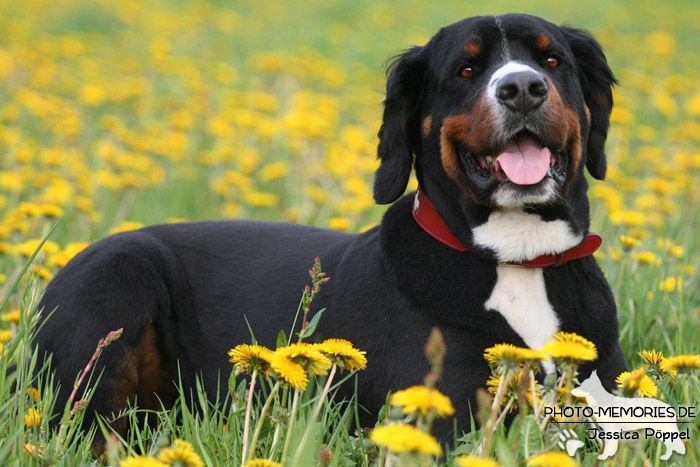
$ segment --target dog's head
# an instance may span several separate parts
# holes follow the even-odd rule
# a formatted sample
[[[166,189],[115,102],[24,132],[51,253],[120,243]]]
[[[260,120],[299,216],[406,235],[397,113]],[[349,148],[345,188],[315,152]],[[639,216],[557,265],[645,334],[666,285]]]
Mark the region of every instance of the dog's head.
[[[393,203],[404,191],[414,164],[419,182],[453,232],[467,244],[471,242],[471,229],[482,223],[493,210],[520,210],[543,213],[548,218],[578,218],[574,231],[588,229],[588,203],[585,197],[587,186],[583,172],[585,166],[596,179],[603,179],[606,171],[604,148],[612,105],[612,85],[616,82],[598,43],[587,32],[567,27],[560,27],[536,17],[518,14],[504,16],[469,18],[442,29],[424,46],[412,48],[397,58],[389,76],[378,153],[381,163],[375,177],[374,198],[380,204]]]

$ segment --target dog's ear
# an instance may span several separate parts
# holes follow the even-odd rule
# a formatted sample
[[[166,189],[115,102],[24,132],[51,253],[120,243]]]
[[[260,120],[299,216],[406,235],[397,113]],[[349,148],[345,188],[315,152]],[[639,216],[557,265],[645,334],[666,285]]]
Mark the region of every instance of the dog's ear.
[[[426,69],[424,47],[413,47],[397,57],[391,66],[387,83],[387,92],[384,104],[383,122],[379,132],[378,157],[382,162],[375,175],[374,188],[374,200],[380,204],[388,204],[399,198],[405,190],[411,173],[414,148],[420,137],[420,131],[418,123],[418,104]]]
[[[607,63],[606,58],[600,45],[588,32],[578,29],[567,27],[563,27],[564,34],[577,61],[577,67],[586,105],[589,109],[591,118],[587,152],[586,166],[593,177],[600,180],[605,178],[607,165],[604,148],[609,126],[609,119],[613,104],[612,86],[618,83]]]

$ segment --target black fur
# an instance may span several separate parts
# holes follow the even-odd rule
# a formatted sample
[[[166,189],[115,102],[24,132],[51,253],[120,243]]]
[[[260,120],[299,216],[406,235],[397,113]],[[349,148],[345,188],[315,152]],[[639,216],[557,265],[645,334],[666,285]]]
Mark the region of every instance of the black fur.
[[[422,47],[414,47],[400,56],[391,68],[387,86],[387,94],[384,104],[384,118],[379,133],[378,157],[382,162],[376,174],[374,188],[374,197],[378,204],[388,204],[394,202],[405,192],[411,172],[413,156],[420,140],[420,128],[418,120],[417,110],[426,68]]]
[[[123,326],[125,335],[103,353],[96,368],[104,374],[87,413],[87,421],[123,408],[127,397],[138,396],[140,405],[158,407],[155,390],[166,405],[172,403],[179,368],[184,386],[193,386],[199,374],[211,396],[226,392],[226,380],[231,368],[226,351],[250,340],[246,319],[261,344],[274,348],[278,330],[289,331],[304,283],[309,281],[306,271],[317,255],[332,280],[324,286],[315,306],[327,308],[314,338],[345,338],[367,352],[368,368],[358,374],[359,403],[366,408],[361,423],[372,426],[388,392],[421,383],[429,368],[422,349],[433,326],[442,329],[447,347],[443,376],[437,385],[455,404],[458,430],[469,430],[469,409],[490,373],[482,354],[485,348],[501,342],[526,345],[502,315],[484,306],[497,280],[496,252],[473,241],[473,229],[483,224],[495,209],[489,189],[476,189],[462,167],[458,174],[447,174],[441,155],[441,130],[447,117],[473,114],[494,70],[503,62],[500,41],[505,30],[509,52],[546,74],[561,95],[564,107],[581,122],[582,159],[577,171],[571,170],[555,201],[523,205],[523,210],[547,221],[564,220],[576,236],[588,233],[589,214],[583,165],[598,179],[605,175],[604,143],[612,100],[610,87],[615,81],[596,42],[584,33],[523,15],[471,18],[442,29],[426,46],[409,49],[390,72],[378,153],[382,163],[376,175],[374,194],[380,204],[394,201],[404,192],[413,162],[420,183],[451,230],[472,251],[460,253],[431,238],[412,218],[413,195],[404,196],[388,208],[380,226],[358,236],[305,226],[247,221],[226,221],[160,225],[111,236],[88,247],[58,273],[47,289],[40,307],[46,312],[57,309],[36,336],[40,351],[53,353],[53,366],[61,386],[59,407],[65,404],[76,374],[88,362],[100,337]],[[548,298],[564,330],[578,333],[596,344],[600,358],[581,369],[583,379],[595,368],[607,389],[626,366],[618,340],[618,325],[613,297],[593,256],[543,270]],[[543,55],[528,45],[541,33],[548,34],[563,63],[556,71],[543,68]],[[480,44],[481,53],[470,61],[477,74],[465,80],[458,75],[466,60],[462,51],[466,41]],[[453,419],[436,421],[435,432],[443,441],[453,438]],[[350,396],[352,385],[345,385],[338,397]],[[427,134],[422,125],[427,115],[433,119]],[[555,132],[558,119],[543,131]],[[584,106],[591,110],[590,128]]]
[[[567,27],[561,27],[578,62],[578,73],[586,103],[591,113],[591,127],[588,145],[588,154],[586,165],[593,178],[604,180],[607,166],[604,148],[609,126],[609,118],[613,105],[612,87],[617,81],[612,71],[609,67],[601,46],[590,34],[583,30]]]

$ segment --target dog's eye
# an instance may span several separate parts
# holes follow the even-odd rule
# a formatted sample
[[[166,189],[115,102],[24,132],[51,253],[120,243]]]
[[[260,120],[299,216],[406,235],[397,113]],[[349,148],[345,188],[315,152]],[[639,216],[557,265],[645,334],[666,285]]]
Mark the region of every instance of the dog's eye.
[[[473,68],[469,66],[465,66],[461,71],[461,75],[464,77],[470,77],[474,74],[474,70]]]
[[[548,67],[555,68],[559,65],[559,60],[555,57],[553,56],[549,56],[546,61]]]

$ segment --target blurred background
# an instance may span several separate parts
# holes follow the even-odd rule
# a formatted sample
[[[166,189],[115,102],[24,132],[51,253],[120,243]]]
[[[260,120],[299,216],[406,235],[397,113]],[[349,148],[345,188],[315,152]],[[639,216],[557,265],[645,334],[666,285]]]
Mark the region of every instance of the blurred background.
[[[413,1],[175,1],[0,0],[0,295],[51,225],[62,218],[33,271],[45,282],[84,246],[112,232],[156,223],[206,219],[249,218],[297,222],[359,233],[377,223],[386,207],[374,206],[371,186],[376,163],[376,142],[388,60],[409,46],[424,44],[440,27],[473,15],[525,12],[592,31],[602,44],[622,85],[617,88],[608,148],[609,180],[592,183],[593,229],[604,234],[605,244],[598,256],[617,294],[623,321],[623,341],[631,355],[650,341],[684,352],[700,350],[695,334],[700,317],[696,267],[700,259],[698,204],[700,192],[700,4],[696,1],[525,1],[482,0],[432,3]],[[625,319],[639,313],[644,319]]]

